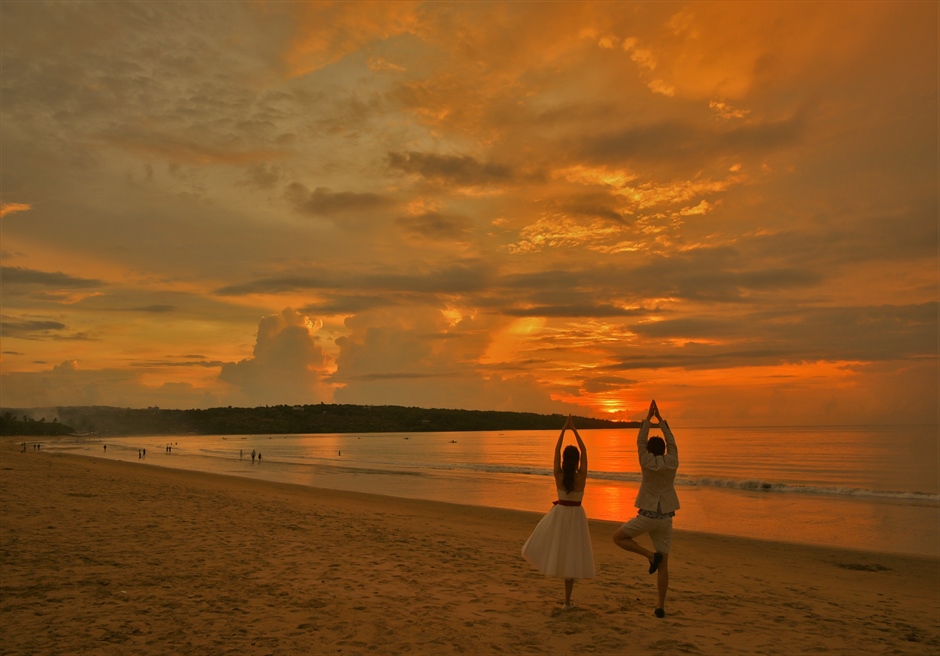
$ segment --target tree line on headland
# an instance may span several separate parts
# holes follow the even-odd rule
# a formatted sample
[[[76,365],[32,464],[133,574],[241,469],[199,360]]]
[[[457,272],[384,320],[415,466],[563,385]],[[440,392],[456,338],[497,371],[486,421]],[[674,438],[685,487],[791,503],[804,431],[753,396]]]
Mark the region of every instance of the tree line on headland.
[[[0,435],[45,435],[82,434],[114,435],[203,434],[271,434],[304,433],[483,431],[560,429],[566,418],[562,415],[515,412],[419,408],[398,406],[375,406],[319,403],[310,405],[279,405],[250,408],[228,407],[182,410],[153,408],[139,409],[99,406],[80,406],[22,409],[0,409]],[[580,428],[631,428],[639,426],[639,422],[625,422],[576,416],[575,423]]]

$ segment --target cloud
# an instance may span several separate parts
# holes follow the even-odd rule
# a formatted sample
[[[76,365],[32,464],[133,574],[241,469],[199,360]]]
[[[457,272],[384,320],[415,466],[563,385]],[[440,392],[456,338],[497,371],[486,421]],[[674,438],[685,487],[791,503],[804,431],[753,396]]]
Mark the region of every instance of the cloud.
[[[628,317],[648,314],[648,310],[633,308],[618,307],[606,304],[585,305],[546,306],[546,305],[526,307],[513,307],[502,310],[502,313],[508,316],[529,317]]]
[[[245,283],[230,285],[217,289],[214,293],[224,296],[237,296],[250,294],[277,293],[302,290],[347,290],[355,292],[384,291],[420,295],[454,294],[479,291],[485,288],[492,276],[484,263],[470,261],[446,266],[422,267],[423,271],[405,270],[398,266],[371,272],[349,273],[341,276],[327,271],[315,271],[309,275],[277,277],[260,279]]]
[[[401,304],[403,300],[387,294],[375,294],[371,295],[350,293],[324,293],[320,301],[306,305],[299,310],[305,313],[323,316],[344,315],[353,314],[379,308],[384,308]]]
[[[30,204],[22,203],[0,203],[0,218],[1,218],[13,213],[27,211],[33,208]]]
[[[416,29],[418,18],[417,10],[418,4],[413,2],[359,2],[355,3],[302,3],[274,8],[280,10],[286,10],[296,17],[296,29],[284,56],[290,75],[301,76],[319,70],[372,43],[385,40]]]
[[[930,3],[785,4],[541,3],[63,3],[19,3],[3,4],[3,198],[31,208],[3,218],[3,265],[4,340],[28,339],[28,357],[8,356],[3,369],[22,368],[27,389],[82,399],[78,385],[147,406],[149,392],[185,402],[251,402],[274,363],[250,354],[257,321],[288,306],[325,321],[314,342],[326,359],[303,384],[337,386],[346,399],[444,405],[498,403],[511,396],[553,409],[566,399],[603,413],[657,387],[680,403],[718,404],[738,392],[767,414],[776,412],[758,385],[778,385],[787,402],[807,401],[823,390],[847,418],[853,402],[872,408],[889,379],[924,408],[936,403],[935,388],[923,385],[936,318],[913,310],[938,298],[936,10]],[[38,370],[67,357],[84,363],[78,372]],[[617,368],[630,367],[638,384],[616,389]],[[385,361],[381,343],[421,358]],[[134,376],[121,381],[109,371],[120,356]],[[206,353],[193,366],[165,353]],[[242,386],[216,379],[223,362]]]
[[[750,112],[750,110],[741,109],[737,109],[725,102],[716,100],[709,101],[709,108],[713,110],[719,118],[730,119],[734,118],[739,119],[745,118]]]
[[[226,364],[232,364],[216,360],[210,360],[200,359],[185,361],[159,360],[139,361],[131,362],[128,366],[137,367],[153,368],[166,367],[189,367],[212,368],[219,368]]]
[[[214,139],[212,133],[189,136],[178,136],[167,131],[155,132],[141,131],[128,126],[103,135],[103,139],[112,145],[138,152],[145,156],[155,156],[177,165],[186,165],[205,166],[217,164],[230,165],[245,165],[282,158],[285,154],[277,149],[262,147],[246,147]]]
[[[175,305],[161,304],[154,304],[152,305],[126,308],[122,311],[139,312],[158,314],[173,312],[178,309]]]
[[[682,160],[698,163],[712,161],[724,156],[748,153],[765,155],[776,150],[797,145],[805,130],[804,116],[796,114],[788,118],[758,121],[721,128],[674,120],[658,121],[611,131],[587,137],[570,147],[579,149],[585,160],[599,164],[615,165],[638,164],[654,162],[660,167],[665,162],[679,165]]]
[[[389,152],[387,158],[390,167],[404,172],[418,175],[427,180],[442,184],[453,184],[469,186],[478,186],[508,182],[514,177],[508,166],[498,164],[481,162],[471,156],[441,155],[416,152]]]
[[[585,244],[620,237],[622,230],[620,226],[613,225],[606,221],[597,221],[585,222],[564,216],[551,216],[542,218],[520,231],[521,240],[508,246],[509,252],[516,254],[537,252],[544,249],[575,248]]]
[[[143,384],[142,373],[131,369],[83,369],[75,360],[67,360],[48,370],[32,372],[5,372],[0,375],[0,384],[3,390],[3,405],[9,407],[24,407],[108,405],[122,407],[144,407],[156,405],[168,408],[205,408],[221,406],[221,399],[205,389],[199,389],[186,382],[170,382],[155,386]]]
[[[330,216],[340,214],[370,212],[388,207],[394,203],[390,198],[371,192],[334,192],[327,188],[317,187],[311,192],[307,187],[300,183],[294,182],[287,187],[286,197],[296,210],[302,213],[317,216]]]
[[[611,392],[618,392],[636,385],[640,381],[614,376],[597,376],[585,380],[581,386],[584,391],[590,394],[595,394]]]
[[[86,332],[68,332],[69,328],[67,324],[54,320],[25,318],[2,315],[0,319],[0,336],[28,340],[81,341],[93,341],[97,339]]]
[[[676,91],[675,87],[671,84],[661,79],[654,79],[647,84],[648,88],[654,93],[669,97],[673,97],[675,95]]]
[[[245,172],[245,179],[241,184],[253,185],[260,189],[273,189],[282,178],[282,173],[279,167],[275,165],[271,165],[262,163],[247,168]]]
[[[66,324],[57,321],[45,320],[25,320],[4,316],[0,324],[0,334],[4,337],[12,337],[24,339],[35,339],[48,338],[54,333],[65,330],[67,328]]]
[[[409,234],[433,241],[454,241],[462,239],[467,236],[469,222],[465,217],[442,214],[438,212],[428,212],[416,215],[399,217],[396,221],[397,225],[404,231]]]
[[[766,366],[791,363],[836,362],[871,362],[926,359],[937,360],[938,326],[936,319],[940,306],[936,302],[907,306],[798,308],[785,312],[781,310],[722,318],[690,317],[633,324],[629,329],[640,337],[658,339],[663,346],[649,348],[646,353],[621,356],[614,370],[651,369],[674,367],[693,369],[738,367],[746,364]],[[684,344],[681,348],[665,348],[664,340],[678,341]]]
[[[463,316],[454,321],[434,308],[410,308],[404,311],[389,309],[365,312],[346,320],[349,334],[336,340],[340,350],[336,360],[337,369],[329,380],[338,385],[335,396],[337,401],[345,403],[414,405],[414,399],[421,399],[422,407],[433,407],[548,412],[563,412],[574,407],[554,400],[543,385],[531,374],[509,376],[477,369],[476,363],[489,344],[486,319]]]
[[[331,400],[331,390],[323,382],[323,375],[329,364],[329,359],[314,334],[319,327],[304,315],[290,308],[286,308],[279,314],[264,317],[259,323],[257,337],[252,357],[223,365],[218,379],[235,387],[240,392],[244,402],[250,405],[312,403]]]
[[[59,272],[47,272],[12,266],[1,266],[0,271],[0,280],[5,284],[37,285],[58,288],[92,288],[104,286],[105,282],[96,279],[82,278]]]

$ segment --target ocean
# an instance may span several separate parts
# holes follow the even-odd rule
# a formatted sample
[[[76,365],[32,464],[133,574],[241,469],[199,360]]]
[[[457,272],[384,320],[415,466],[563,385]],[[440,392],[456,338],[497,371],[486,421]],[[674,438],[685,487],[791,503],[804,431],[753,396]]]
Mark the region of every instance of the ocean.
[[[778,541],[940,557],[940,471],[938,467],[938,426],[931,426],[674,428],[681,460],[677,484],[681,507],[673,523],[677,529]],[[546,512],[555,498],[551,462],[558,431],[473,432],[178,436],[66,438],[46,442],[44,448],[159,466],[345,490],[456,503]],[[624,522],[636,514],[633,504],[641,477],[636,452],[636,429],[597,429],[580,431],[588,450],[590,473],[583,506],[590,518]],[[251,461],[251,451],[261,452],[261,460]]]

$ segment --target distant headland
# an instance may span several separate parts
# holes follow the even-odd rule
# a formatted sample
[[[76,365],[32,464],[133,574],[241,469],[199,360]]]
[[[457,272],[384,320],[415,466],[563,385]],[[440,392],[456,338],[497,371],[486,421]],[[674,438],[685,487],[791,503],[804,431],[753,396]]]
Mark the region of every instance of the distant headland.
[[[560,429],[566,418],[561,414],[445,409],[379,405],[320,404],[305,405],[278,405],[249,408],[227,407],[182,410],[153,408],[138,409],[103,406],[76,406],[41,408],[0,408],[0,434],[25,436],[82,434],[107,435],[260,434],[381,432],[420,432],[538,430]],[[574,417],[577,428],[636,428],[641,422],[605,420],[587,417]]]

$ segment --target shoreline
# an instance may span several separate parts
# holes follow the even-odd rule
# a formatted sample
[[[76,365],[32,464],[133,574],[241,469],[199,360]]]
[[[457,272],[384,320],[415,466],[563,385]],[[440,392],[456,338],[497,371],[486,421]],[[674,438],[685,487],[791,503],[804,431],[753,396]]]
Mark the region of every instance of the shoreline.
[[[590,520],[598,577],[575,584],[577,610],[561,614],[562,582],[541,577],[518,553],[542,513],[346,492],[60,453],[19,452],[14,438],[0,441],[0,616],[4,630],[3,654],[127,653],[359,654],[372,653],[621,653],[628,644],[632,653],[875,653],[928,654],[940,646],[940,563],[937,558],[801,545],[676,530],[670,567],[671,583],[665,620],[651,616],[656,585],[640,558],[621,551],[609,540],[617,522]]]
[[[850,494],[818,494],[747,488],[740,485],[701,485],[690,483],[680,487],[683,510],[676,522],[677,529],[817,547],[828,547],[929,557],[940,553],[940,506],[936,501],[887,496],[858,496]],[[249,468],[239,459],[200,458],[193,450],[164,459],[159,443],[152,443],[153,458],[143,461],[147,465],[224,474],[249,479],[299,483],[310,488],[358,491],[399,498],[425,499],[545,513],[549,483],[542,487],[537,479],[550,480],[550,470],[546,469],[544,477],[534,476],[528,471],[493,473],[485,475],[496,487],[490,487],[470,469],[431,468],[406,472],[415,476],[402,488],[399,469],[378,470],[368,464],[348,466],[331,457],[322,464],[265,459],[265,468]],[[626,480],[620,475],[608,478],[595,470],[586,509],[589,519],[619,523],[636,513],[633,504],[640,480]],[[127,452],[111,449],[104,457],[99,450],[61,448],[62,452],[109,460],[139,461],[139,443]],[[51,440],[49,452],[64,445]]]

